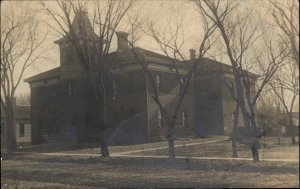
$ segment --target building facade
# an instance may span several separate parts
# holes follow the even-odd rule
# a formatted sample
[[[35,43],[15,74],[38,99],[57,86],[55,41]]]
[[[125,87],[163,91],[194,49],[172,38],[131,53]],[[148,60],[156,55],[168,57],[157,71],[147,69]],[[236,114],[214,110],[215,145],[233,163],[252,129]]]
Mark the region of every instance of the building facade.
[[[175,128],[175,137],[218,135],[230,134],[232,126],[232,115],[235,108],[235,104],[224,82],[225,79],[232,80],[231,67],[227,65],[207,58],[196,60],[195,51],[191,50],[191,60],[185,61],[174,60],[179,64],[179,78],[172,63],[173,59],[160,54],[137,47],[133,49],[129,48],[126,40],[127,34],[121,31],[118,36],[118,50],[107,55],[112,65],[111,76],[105,83],[106,95],[105,120],[100,119],[92,84],[84,74],[76,53],[73,47],[63,38],[55,42],[60,48],[60,66],[56,68],[28,78],[24,81],[29,82],[31,89],[31,100],[32,142],[37,143],[41,142],[46,138],[43,136],[49,136],[49,140],[56,140],[97,141],[97,136],[105,133],[110,144],[129,144],[146,142],[156,140],[164,140],[168,134],[164,119],[152,97],[154,87],[158,90],[160,99],[164,107],[169,111],[174,111],[175,103],[178,99],[179,83],[184,81],[188,68],[187,66],[199,61],[199,65],[193,76],[179,112]],[[132,55],[133,51],[138,53],[140,59],[147,68],[153,79],[151,80],[141,65]],[[89,22],[86,14],[82,22]],[[103,121],[105,121],[106,128],[103,128]]]
[[[30,115],[31,117],[30,110],[30,106],[24,105],[16,105],[15,103],[14,108],[15,131],[15,136],[17,144],[26,143],[30,143],[31,141],[31,120]],[[4,112],[1,107],[1,146],[5,148],[6,146],[7,138],[6,121],[6,117]]]

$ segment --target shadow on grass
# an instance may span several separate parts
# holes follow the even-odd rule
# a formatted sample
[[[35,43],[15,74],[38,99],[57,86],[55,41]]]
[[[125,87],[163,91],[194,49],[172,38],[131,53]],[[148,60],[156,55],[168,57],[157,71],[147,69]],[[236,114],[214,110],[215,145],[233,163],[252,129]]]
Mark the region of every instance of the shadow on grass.
[[[231,185],[222,183],[217,183],[210,179],[202,182],[203,183],[189,181],[187,182],[182,182],[182,180],[170,180],[165,177],[159,178],[161,177],[150,178],[144,177],[145,175],[134,176],[128,175],[120,175],[116,174],[112,176],[101,177],[94,175],[90,175],[82,173],[68,173],[61,171],[38,170],[22,172],[13,170],[7,170],[4,175],[2,175],[5,179],[9,179],[18,181],[18,187],[23,188],[21,181],[25,181],[33,183],[47,183],[60,184],[76,186],[76,188],[83,188],[96,189],[104,187],[108,189],[115,189],[120,187],[133,188],[146,188],[153,189],[158,187],[161,188],[185,188],[189,187],[196,188],[227,188]],[[66,188],[64,187],[54,186],[56,187],[45,187],[48,188]],[[30,187],[33,188],[40,188],[38,187]]]
[[[24,155],[22,156],[15,156],[13,160],[28,162],[33,162],[53,164],[62,164],[85,165],[83,164],[92,165],[101,165],[118,166],[135,167],[150,168],[169,169],[180,170],[203,171],[212,171],[210,170],[229,172],[237,172],[248,173],[252,172],[269,173],[291,173],[300,174],[298,169],[299,163],[270,162],[260,162],[256,163],[250,162],[245,162],[236,160],[232,161],[214,160],[182,160],[171,161],[164,159],[133,158],[127,157],[115,157],[111,158],[93,157],[81,157],[61,156],[57,156],[53,157],[47,156]]]

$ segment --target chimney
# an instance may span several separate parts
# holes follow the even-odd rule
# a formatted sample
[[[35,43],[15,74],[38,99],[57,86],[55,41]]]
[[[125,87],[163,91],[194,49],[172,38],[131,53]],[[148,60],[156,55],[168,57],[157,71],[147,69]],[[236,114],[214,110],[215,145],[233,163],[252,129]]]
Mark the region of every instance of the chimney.
[[[117,31],[117,43],[118,45],[117,50],[121,51],[120,50],[128,49],[128,35],[130,35],[126,32],[119,31],[118,33]]]
[[[189,50],[190,54],[190,58],[191,60],[195,60],[196,58],[196,53],[195,49],[191,49]]]

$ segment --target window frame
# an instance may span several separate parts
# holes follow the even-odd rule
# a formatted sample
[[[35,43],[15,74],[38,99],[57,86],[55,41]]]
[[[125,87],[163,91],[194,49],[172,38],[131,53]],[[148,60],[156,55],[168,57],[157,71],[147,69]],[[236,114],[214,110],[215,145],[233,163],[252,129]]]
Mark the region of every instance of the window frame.
[[[25,137],[25,123],[19,123],[18,137]]]

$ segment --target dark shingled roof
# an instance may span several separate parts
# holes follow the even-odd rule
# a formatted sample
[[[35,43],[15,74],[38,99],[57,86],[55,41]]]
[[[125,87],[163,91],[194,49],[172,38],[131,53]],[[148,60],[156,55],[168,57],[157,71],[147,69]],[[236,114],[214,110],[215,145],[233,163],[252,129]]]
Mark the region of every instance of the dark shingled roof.
[[[25,82],[29,82],[45,79],[49,78],[58,77],[60,76],[60,67],[59,67],[52,69],[45,72],[43,72],[41,73],[28,78],[24,79]]]
[[[165,55],[154,52],[138,47],[134,47],[133,49],[131,48],[125,49],[121,51],[117,51],[110,53],[107,55],[107,59],[118,64],[123,63],[134,63],[136,62],[134,54],[134,52],[137,54],[141,61],[145,61],[146,60],[152,62],[162,64],[166,64],[171,65],[174,60],[178,63],[183,63],[183,61],[176,59],[171,58]],[[184,66],[184,64],[181,65]]]
[[[232,66],[215,60],[204,57],[202,59],[201,57],[201,62],[198,66],[197,69],[201,71],[201,69],[205,68],[205,71],[217,72],[220,71],[230,73],[232,73]],[[260,77],[261,76],[252,72],[247,71],[245,72],[248,72],[249,76],[256,78]],[[185,60],[186,63],[192,65],[195,61],[199,60],[198,59],[196,60]]]
[[[136,49],[142,53],[147,57],[151,57],[165,60],[170,61],[175,59],[169,57],[165,55],[164,55],[151,51],[138,47],[134,48]],[[181,60],[177,60],[175,61],[179,61]]]
[[[226,64],[218,61],[207,58],[202,58],[201,63],[202,64],[199,64],[197,69],[200,70],[204,68],[205,67],[211,69],[211,71],[227,71],[231,72],[231,65]],[[119,52],[119,51],[112,52],[107,55],[107,59],[114,62],[119,62],[120,59],[131,62],[135,60],[134,59],[133,53],[129,47],[127,50]],[[163,64],[171,64],[171,61],[175,59],[169,57],[162,54],[157,53],[138,47],[133,48],[135,49],[136,53],[141,54],[142,54],[144,58],[148,58],[147,57],[159,59],[167,61]],[[36,81],[49,78],[58,77],[60,76],[60,67],[58,67],[28,78],[23,81],[28,82]],[[186,66],[186,64],[188,64],[193,65],[191,64],[197,60],[186,60],[182,61],[176,59],[176,62],[180,63],[181,61],[182,65],[182,66]],[[254,73],[250,72],[249,71],[250,76],[258,78],[260,76]],[[151,60],[155,62],[157,61],[153,60]]]

